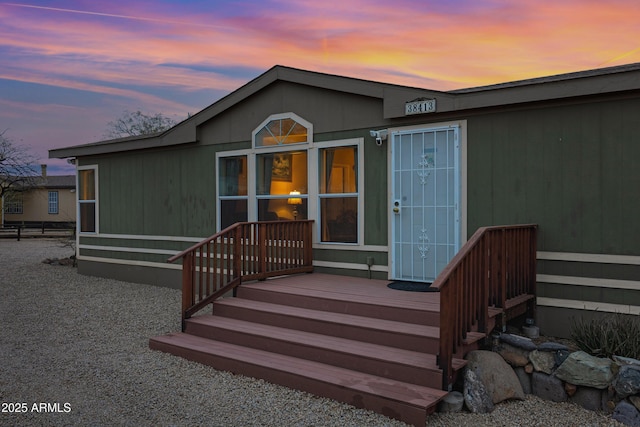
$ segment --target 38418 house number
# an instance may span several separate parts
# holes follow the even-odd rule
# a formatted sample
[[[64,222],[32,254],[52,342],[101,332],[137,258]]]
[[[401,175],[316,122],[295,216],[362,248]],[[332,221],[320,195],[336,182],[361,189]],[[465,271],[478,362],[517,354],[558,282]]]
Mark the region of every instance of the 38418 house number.
[[[436,99],[425,99],[423,100],[418,100],[405,103],[405,115],[411,115],[418,114],[431,113],[436,111]]]

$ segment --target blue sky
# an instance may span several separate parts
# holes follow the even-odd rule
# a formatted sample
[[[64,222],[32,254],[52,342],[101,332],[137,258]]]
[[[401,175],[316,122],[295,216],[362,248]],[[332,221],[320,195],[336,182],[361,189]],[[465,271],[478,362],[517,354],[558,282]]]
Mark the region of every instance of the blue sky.
[[[64,160],[48,159],[47,150],[102,140],[109,123],[127,110],[163,114],[179,121],[212,103],[277,64],[340,75],[440,90],[477,86],[548,75],[640,62],[640,3],[636,0],[611,0],[607,2],[585,0],[524,2],[519,0],[393,1],[366,0],[307,2],[286,0],[202,1],[63,1],[0,2],[0,129],[15,142],[26,146],[55,174],[73,172]]]

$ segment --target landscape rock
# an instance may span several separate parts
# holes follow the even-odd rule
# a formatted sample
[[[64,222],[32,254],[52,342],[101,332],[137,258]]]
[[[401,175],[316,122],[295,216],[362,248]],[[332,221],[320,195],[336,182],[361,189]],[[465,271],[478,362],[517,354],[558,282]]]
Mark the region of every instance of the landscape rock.
[[[629,399],[630,402],[639,410],[640,410],[640,396],[630,396]]]
[[[440,405],[440,412],[449,413],[455,413],[460,412],[464,403],[464,398],[463,394],[457,391],[452,391],[444,397]]]
[[[535,350],[529,353],[529,359],[533,365],[536,371],[543,372],[550,375],[552,373],[555,366],[555,359],[554,354],[546,351]]]
[[[514,371],[519,380],[523,390],[524,394],[532,394],[531,383],[531,379],[530,374],[527,373],[524,367],[515,367]]]
[[[558,343],[550,341],[539,344],[537,348],[538,351],[552,352],[561,351],[568,351],[569,349],[566,345],[559,343]]]
[[[612,415],[612,418],[628,426],[633,427],[640,427],[640,413],[637,408],[633,405],[623,400],[616,407]]]
[[[465,404],[468,410],[473,413],[488,413],[494,410],[494,405],[492,400],[484,385],[472,370],[466,369],[464,376],[464,391],[463,395]]]
[[[617,394],[622,398],[639,393],[640,391],[640,366],[632,365],[623,365],[620,369],[616,378],[613,384]]]
[[[569,399],[570,402],[575,403],[584,408],[594,411],[599,411],[603,409],[603,397],[604,393],[603,390],[598,389],[590,387],[579,387],[575,392]]]
[[[579,351],[570,354],[564,362],[559,366],[555,372],[555,376],[562,380],[573,384],[601,389],[607,388],[613,380],[613,374],[611,368],[613,362],[609,359],[595,357],[590,355],[583,351]]]
[[[532,351],[537,349],[537,345],[530,339],[521,336],[510,334],[501,334],[499,339],[503,342],[526,351]]]
[[[469,353],[466,357],[468,361],[466,370],[473,372],[478,379],[484,386],[491,399],[494,404],[510,399],[515,399],[524,400],[525,396],[519,380],[515,373],[500,355],[491,351],[477,350]]]
[[[529,351],[523,349],[518,347],[513,346],[507,343],[502,343],[497,349],[498,354],[508,363],[512,366],[517,367],[521,367],[527,365],[529,362]]]
[[[548,375],[541,372],[534,372],[532,375],[532,390],[533,394],[545,400],[549,400],[555,402],[562,402],[567,401],[568,397],[563,385],[562,381],[554,376]]]
[[[564,386],[565,391],[569,397],[573,396],[577,391],[578,387],[575,385],[569,383],[565,383]]]
[[[555,365],[556,368],[560,366],[568,357],[571,353],[569,350],[559,350],[555,352],[554,351]]]
[[[632,358],[629,358],[615,355],[611,358],[621,366],[628,365],[632,365],[636,366],[640,369],[640,360]]]

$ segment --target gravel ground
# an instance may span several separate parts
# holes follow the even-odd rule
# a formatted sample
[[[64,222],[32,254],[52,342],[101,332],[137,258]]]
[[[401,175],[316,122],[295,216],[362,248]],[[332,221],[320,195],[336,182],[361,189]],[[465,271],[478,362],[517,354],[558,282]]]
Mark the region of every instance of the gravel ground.
[[[405,424],[371,412],[250,378],[234,375],[148,349],[149,337],[179,330],[180,293],[175,290],[78,275],[73,267],[44,264],[43,259],[68,257],[72,250],[51,239],[25,239],[21,241],[0,240],[0,400],[2,407],[0,426],[355,426],[405,426]],[[430,416],[426,423],[431,426],[622,426],[610,418],[569,404],[557,404],[530,397],[525,401],[499,404],[492,414],[476,415],[467,413]],[[6,413],[16,409],[16,402],[23,413]]]

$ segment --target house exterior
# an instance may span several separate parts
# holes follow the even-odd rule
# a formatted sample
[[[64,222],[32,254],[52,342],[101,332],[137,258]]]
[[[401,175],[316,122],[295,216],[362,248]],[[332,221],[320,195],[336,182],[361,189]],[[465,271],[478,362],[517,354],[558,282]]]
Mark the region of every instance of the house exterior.
[[[24,188],[19,191],[11,193],[3,198],[3,213],[2,222],[5,227],[9,226],[37,224],[45,223],[48,227],[65,226],[76,222],[76,179],[75,175],[51,176],[46,174],[46,165],[42,165],[42,175],[34,177],[29,179],[29,188]]]
[[[183,122],[161,134],[99,142],[49,151],[52,158],[76,158],[78,181],[78,265],[81,273],[176,287],[180,284],[180,266],[164,262],[168,257],[238,221],[314,219],[313,254],[315,271],[376,278],[428,282],[434,279],[473,232],[480,226],[527,223],[538,224],[538,275],[537,322],[544,334],[566,335],[572,316],[594,317],[611,311],[640,315],[640,199],[640,168],[636,167],[640,152],[640,63],[630,65],[446,92],[374,82],[277,66]]]

